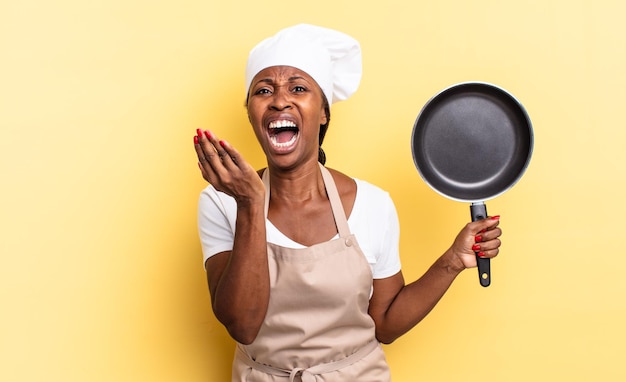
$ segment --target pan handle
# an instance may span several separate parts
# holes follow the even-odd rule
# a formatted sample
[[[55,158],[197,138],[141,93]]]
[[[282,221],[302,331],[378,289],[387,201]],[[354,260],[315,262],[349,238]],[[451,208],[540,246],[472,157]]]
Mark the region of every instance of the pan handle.
[[[480,284],[484,287],[489,287],[491,279],[490,264],[490,258],[483,258],[478,256],[478,252],[476,252],[477,265]],[[484,202],[479,202],[477,203],[473,203],[470,205],[470,209],[472,221],[475,221],[484,219],[488,216],[487,213],[486,206]]]

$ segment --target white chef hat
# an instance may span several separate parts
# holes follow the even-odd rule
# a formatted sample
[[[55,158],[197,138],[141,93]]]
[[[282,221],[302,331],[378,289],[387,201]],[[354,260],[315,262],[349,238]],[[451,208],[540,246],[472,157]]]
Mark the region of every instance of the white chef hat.
[[[349,98],[357,89],[360,82],[362,71],[361,51],[359,43],[353,38],[341,32],[317,26],[305,24],[299,24],[282,30],[273,36],[262,41],[250,51],[245,73],[246,87],[246,92],[248,92],[254,76],[267,67],[276,66],[291,66],[302,70],[312,77],[320,87],[328,100],[329,104]]]

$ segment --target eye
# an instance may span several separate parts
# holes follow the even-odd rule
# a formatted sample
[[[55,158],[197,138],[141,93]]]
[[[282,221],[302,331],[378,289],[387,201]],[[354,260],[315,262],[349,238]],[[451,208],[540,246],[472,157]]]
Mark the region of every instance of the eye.
[[[270,94],[271,92],[272,91],[268,88],[259,88],[253,93],[256,95],[266,94]]]
[[[306,92],[307,90],[307,88],[301,85],[297,85],[293,87],[292,91],[298,93]]]

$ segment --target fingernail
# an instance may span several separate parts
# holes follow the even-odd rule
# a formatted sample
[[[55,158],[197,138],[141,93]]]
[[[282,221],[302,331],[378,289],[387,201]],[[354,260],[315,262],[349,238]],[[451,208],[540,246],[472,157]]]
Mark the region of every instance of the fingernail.
[[[487,232],[487,231],[488,230],[484,229],[480,231],[480,233],[484,233],[483,234]]]
[[[207,139],[211,139],[211,134],[207,131],[204,132],[204,133],[207,138]]]
[[[478,255],[476,256],[482,257],[480,258],[484,257],[485,257],[485,256],[484,252],[480,252],[476,254]]]
[[[219,143],[222,147],[225,147],[225,141],[224,140],[220,140]]]
[[[194,136],[194,144],[199,144],[199,138],[198,136]]]
[[[202,135],[202,133],[201,129],[196,129],[197,135],[199,137],[203,136]]]
[[[498,220],[500,219],[500,215],[494,215],[496,216],[492,216],[491,219],[492,220]]]
[[[476,244],[472,246],[472,250],[475,251],[479,251],[481,247],[479,246],[481,245]]]
[[[480,235],[476,235],[475,238],[475,240],[477,243],[482,241],[482,236]]]

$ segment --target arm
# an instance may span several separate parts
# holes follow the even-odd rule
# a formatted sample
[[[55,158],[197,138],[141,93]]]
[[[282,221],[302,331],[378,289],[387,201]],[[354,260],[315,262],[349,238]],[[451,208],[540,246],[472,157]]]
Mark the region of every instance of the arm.
[[[491,258],[497,256],[500,244],[499,236],[503,232],[498,228],[499,220],[498,216],[467,224],[456,238],[452,246],[440,257],[434,263],[423,276],[408,285],[404,285],[404,279],[401,272],[388,278],[374,280],[374,291],[370,302],[369,313],[376,323],[376,335],[379,341],[386,343],[391,343],[416,325],[431,311],[443,296],[458,274],[465,269],[476,266],[476,260],[474,250],[476,245],[480,246],[479,250],[484,257]]]
[[[249,344],[254,340],[265,317],[269,300],[269,278],[267,258],[264,207],[265,188],[258,175],[233,147],[211,135],[199,133],[195,147],[199,160],[199,164],[203,177],[217,189],[233,197],[237,204],[237,215],[233,250],[219,253],[208,259],[205,264],[213,311],[220,322],[225,326],[232,337],[240,343]]]

